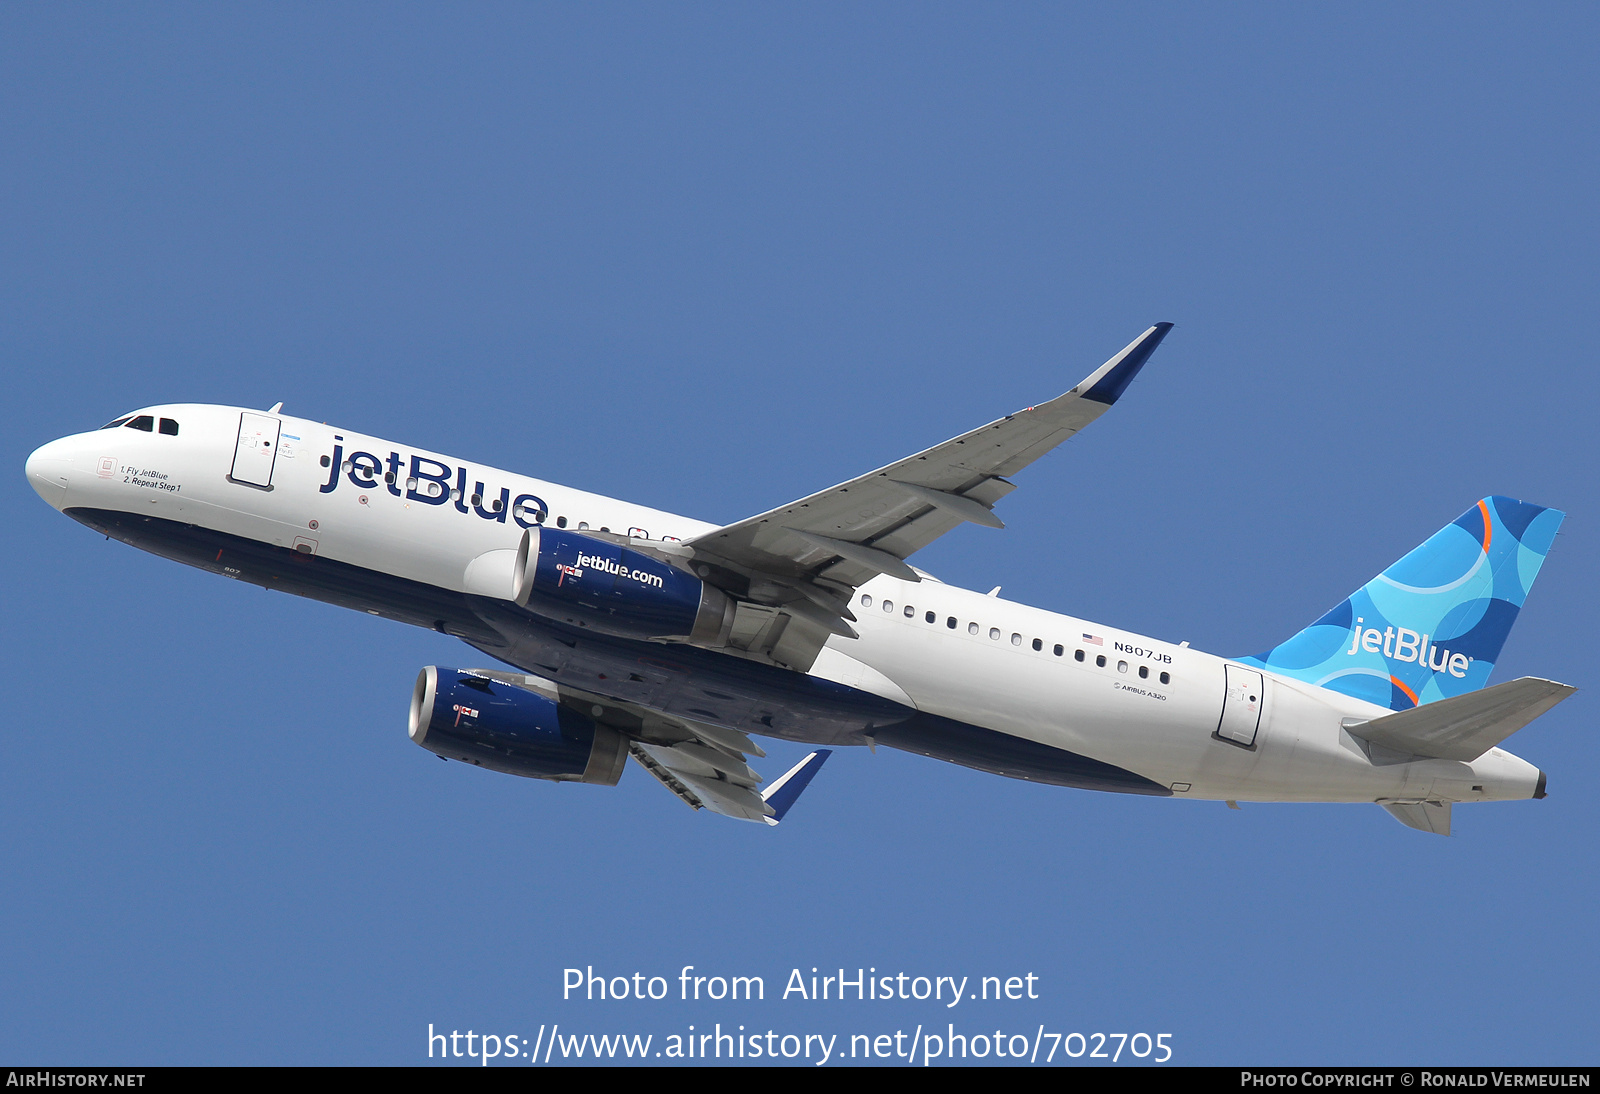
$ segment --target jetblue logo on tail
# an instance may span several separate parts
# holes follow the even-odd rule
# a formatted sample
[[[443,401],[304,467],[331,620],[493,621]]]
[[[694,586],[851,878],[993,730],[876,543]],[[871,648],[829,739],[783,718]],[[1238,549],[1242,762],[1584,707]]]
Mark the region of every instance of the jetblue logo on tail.
[[[1353,656],[1362,650],[1371,653],[1382,652],[1385,657],[1400,662],[1414,662],[1424,665],[1435,673],[1447,671],[1453,676],[1464,680],[1473,658],[1430,644],[1430,635],[1417,633],[1406,628],[1387,627],[1381,632],[1374,628],[1362,629],[1363,618],[1358,617],[1352,632],[1352,644],[1345,654]]]
[[[1486,497],[1304,630],[1268,652],[1238,660],[1398,711],[1484,687],[1511,627],[1539,571],[1564,513],[1505,497]]]

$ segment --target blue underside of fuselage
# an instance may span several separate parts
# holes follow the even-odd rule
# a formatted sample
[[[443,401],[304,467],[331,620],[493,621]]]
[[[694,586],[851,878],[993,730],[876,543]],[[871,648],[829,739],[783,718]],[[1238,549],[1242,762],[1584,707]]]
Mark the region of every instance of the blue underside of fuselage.
[[[996,774],[1054,785],[1118,792],[1168,796],[1169,789],[1125,769],[1011,735],[911,709],[872,694],[774,666],[690,646],[623,639],[546,619],[504,601],[465,594],[181,522],[106,510],[69,507],[66,514],[101,533],[157,555],[229,577],[453,635],[502,662],[566,688],[674,716],[726,726],[750,733],[818,745],[881,744]]]

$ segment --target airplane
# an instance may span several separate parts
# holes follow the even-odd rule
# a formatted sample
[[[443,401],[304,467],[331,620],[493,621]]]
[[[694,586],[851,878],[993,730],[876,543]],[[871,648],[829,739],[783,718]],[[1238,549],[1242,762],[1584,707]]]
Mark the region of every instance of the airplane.
[[[1530,676],[1489,686],[1488,677],[1565,514],[1499,495],[1486,497],[1297,634],[1259,654],[1228,658],[949,585],[906,561],[922,546],[966,523],[1002,529],[994,506],[1016,488],[1010,478],[1097,419],[1121,398],[1173,325],[1158,322],[1066,393],[799,500],[722,527],[280,413],[198,403],[150,406],[37,448],[25,463],[29,481],[48,504],[107,537],[213,573],[455,636],[503,668],[423,667],[411,694],[409,737],[441,758],[535,779],[616,785],[629,757],[686,804],[742,820],[778,824],[834,748],[882,745],[1021,780],[1085,789],[1219,802],[1376,802],[1407,827],[1448,836],[1453,803],[1544,798],[1546,774],[1498,745],[1576,689]],[[758,736],[818,746],[765,790],[749,759],[765,757]]]

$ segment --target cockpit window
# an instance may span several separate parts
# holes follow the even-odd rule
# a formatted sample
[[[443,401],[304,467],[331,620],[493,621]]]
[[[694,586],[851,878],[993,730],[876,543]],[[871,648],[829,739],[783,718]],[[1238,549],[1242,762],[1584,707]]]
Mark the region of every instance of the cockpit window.
[[[124,416],[110,422],[99,428],[104,429],[110,429],[122,426],[129,421],[131,416]]]
[[[161,418],[159,422],[159,432],[166,435],[177,436],[179,432],[179,425],[175,420],[167,418]]]
[[[136,429],[148,432],[154,432],[154,417],[150,415],[140,415],[129,420],[126,424],[126,428]]]

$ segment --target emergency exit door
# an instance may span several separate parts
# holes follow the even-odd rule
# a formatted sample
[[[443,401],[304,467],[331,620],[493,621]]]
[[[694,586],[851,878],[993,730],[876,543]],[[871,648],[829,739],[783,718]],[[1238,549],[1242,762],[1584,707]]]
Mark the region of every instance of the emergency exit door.
[[[232,468],[228,476],[233,482],[270,489],[279,442],[280,419],[250,412],[242,412]]]

